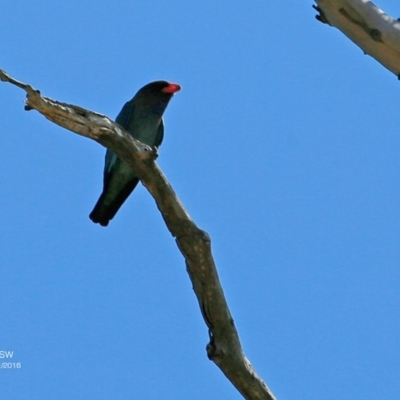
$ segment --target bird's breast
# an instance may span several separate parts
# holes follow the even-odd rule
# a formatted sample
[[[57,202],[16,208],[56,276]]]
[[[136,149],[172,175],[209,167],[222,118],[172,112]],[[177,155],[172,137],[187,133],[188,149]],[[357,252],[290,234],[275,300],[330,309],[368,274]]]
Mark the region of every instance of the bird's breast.
[[[136,139],[150,146],[154,146],[157,137],[159,126],[161,122],[161,118],[157,116],[158,117],[152,117],[147,115],[147,116],[143,118],[139,118],[134,124],[130,130],[132,132],[132,136]]]

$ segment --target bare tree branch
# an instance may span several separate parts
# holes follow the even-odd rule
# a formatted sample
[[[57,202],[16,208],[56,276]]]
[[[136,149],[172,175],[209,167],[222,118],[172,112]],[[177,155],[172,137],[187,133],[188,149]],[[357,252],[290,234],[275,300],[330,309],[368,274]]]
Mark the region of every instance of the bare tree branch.
[[[78,134],[92,139],[111,150],[134,168],[143,184],[154,198],[167,226],[185,259],[188,273],[198,300],[202,314],[209,331],[210,342],[207,346],[207,355],[222,371],[237,389],[247,399],[262,400],[271,400],[276,399],[262,379],[258,376],[243,352],[236,329],[221,286],[211,251],[211,241],[208,234],[197,227],[186,211],[155,161],[157,155],[153,149],[132,138],[128,133],[106,116],[87,110],[77,106],[59,102],[43,96],[29,85],[19,82],[0,69],[0,80],[10,83],[26,91],[27,95],[25,110],[35,109],[51,121]]]
[[[396,75],[400,80],[400,21],[392,18],[386,14],[373,3],[368,0],[315,0],[318,6],[312,6],[320,13],[315,17],[320,21],[335,27],[341,31],[367,54],[373,57],[385,67]]]

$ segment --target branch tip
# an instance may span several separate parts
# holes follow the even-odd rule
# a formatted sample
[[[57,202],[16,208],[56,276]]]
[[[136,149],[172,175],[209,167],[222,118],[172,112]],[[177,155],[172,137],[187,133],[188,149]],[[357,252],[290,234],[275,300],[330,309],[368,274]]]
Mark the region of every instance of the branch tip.
[[[330,25],[329,22],[326,17],[324,13],[319,6],[318,6],[314,4],[311,6],[320,14],[315,15],[315,17],[319,22]]]

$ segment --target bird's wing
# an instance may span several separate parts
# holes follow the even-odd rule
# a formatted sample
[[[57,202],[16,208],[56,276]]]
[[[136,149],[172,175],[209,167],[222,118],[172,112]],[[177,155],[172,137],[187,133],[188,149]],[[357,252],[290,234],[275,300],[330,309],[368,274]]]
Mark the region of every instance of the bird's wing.
[[[164,127],[163,120],[161,117],[161,121],[160,124],[158,128],[157,134],[154,142],[154,146],[158,148],[161,144],[163,140],[164,134]]]
[[[134,103],[133,99],[132,99],[125,104],[116,118],[115,122],[117,123],[125,129],[127,130],[129,126],[129,123],[133,115],[134,111]]]
[[[134,103],[133,99],[125,103],[125,104],[116,118],[115,121],[119,125],[126,130],[128,129],[130,121],[133,115],[134,111]],[[105,157],[104,176],[104,183],[108,182],[109,175],[118,159],[117,155],[108,149],[107,149]]]
[[[112,150],[107,149],[105,157],[104,176],[104,183],[105,185],[108,180],[109,175],[116,163],[118,158],[116,154],[111,151]]]

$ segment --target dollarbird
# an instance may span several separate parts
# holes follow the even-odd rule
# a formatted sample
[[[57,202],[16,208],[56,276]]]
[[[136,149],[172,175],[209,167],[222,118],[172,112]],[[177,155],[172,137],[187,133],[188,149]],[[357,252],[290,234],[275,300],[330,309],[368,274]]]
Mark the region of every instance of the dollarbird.
[[[127,131],[134,138],[145,144],[154,147],[159,147],[162,143],[164,132],[164,126],[162,117],[165,110],[174,93],[178,92],[182,88],[178,84],[165,81],[154,81],[141,88],[132,99],[125,104],[116,119],[116,122]],[[103,181],[103,190],[89,217],[94,223],[98,223],[102,226],[107,226],[111,220],[139,182],[137,175],[130,165],[119,158],[116,154],[108,149],[105,156],[105,163]]]

